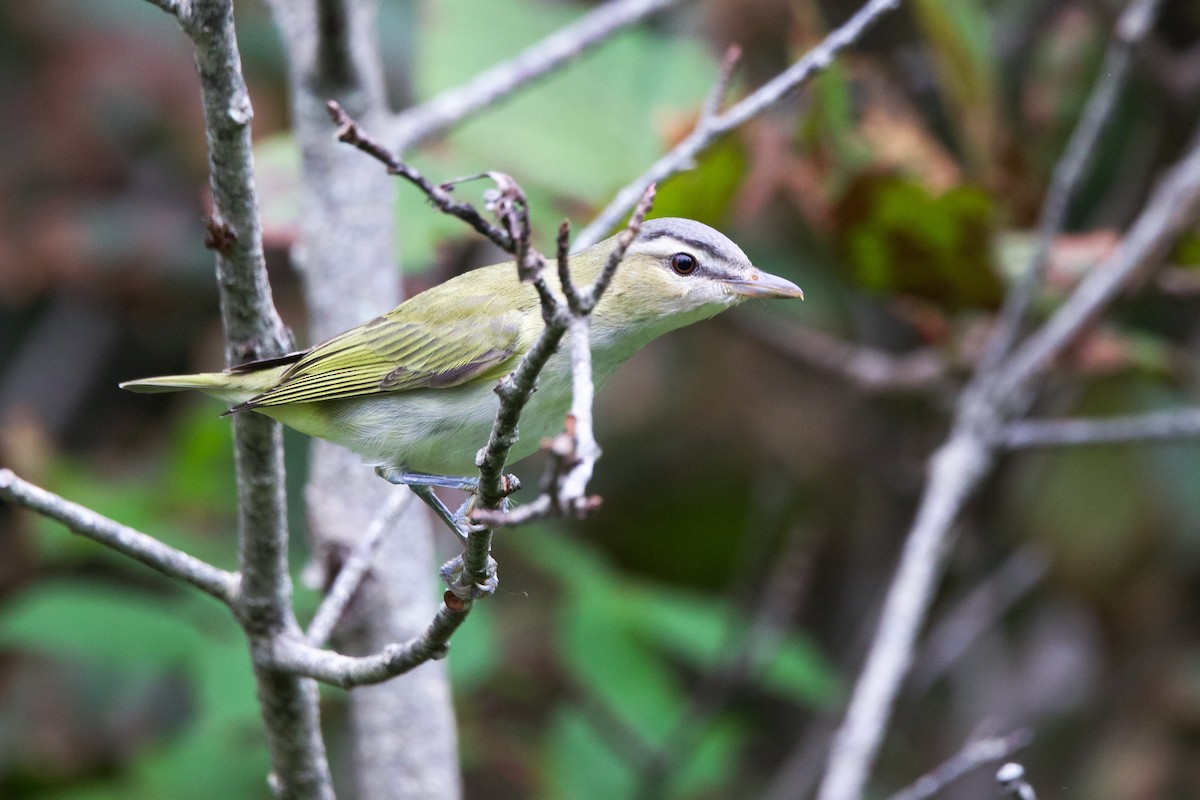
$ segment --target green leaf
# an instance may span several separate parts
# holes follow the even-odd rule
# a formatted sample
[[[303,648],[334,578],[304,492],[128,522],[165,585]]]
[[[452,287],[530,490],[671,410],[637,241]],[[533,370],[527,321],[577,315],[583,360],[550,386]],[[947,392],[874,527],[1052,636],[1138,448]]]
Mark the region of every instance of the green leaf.
[[[866,173],[854,181],[837,206],[838,236],[845,263],[857,283],[879,294],[905,293],[919,296],[950,307],[975,306],[996,307],[1002,295],[1002,285],[991,263],[992,201],[983,190],[970,186],[956,187],[935,198],[922,185],[897,176]]]
[[[63,657],[92,659],[125,666],[166,670],[187,662],[211,644],[213,637],[198,629],[193,608],[185,611],[186,604],[167,597],[160,597],[95,583],[48,581],[37,585],[12,601],[0,621],[0,646],[24,647]]]

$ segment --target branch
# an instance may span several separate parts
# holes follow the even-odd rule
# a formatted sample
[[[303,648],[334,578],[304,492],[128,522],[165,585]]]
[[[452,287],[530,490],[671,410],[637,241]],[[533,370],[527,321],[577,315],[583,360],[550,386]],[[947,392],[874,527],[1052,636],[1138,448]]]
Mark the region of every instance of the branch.
[[[989,369],[1010,352],[1039,285],[1043,280],[1054,239],[1062,228],[1073,195],[1095,152],[1096,145],[1109,120],[1117,96],[1127,74],[1133,48],[1151,30],[1159,0],[1133,0],[1116,25],[1115,35],[1099,71],[1099,77],[1061,158],[1055,167],[1039,221],[1037,238],[1029,263],[1012,291],[1007,295],[982,359],[982,368]]]
[[[886,12],[898,7],[900,0],[869,0],[857,13],[786,70],[722,114],[710,116],[702,116],[693,132],[640,176],[620,190],[610,204],[576,237],[575,250],[582,250],[600,241],[636,204],[649,185],[661,183],[678,172],[692,167],[697,156],[724,134],[737,128],[783,99],[804,82],[828,67],[836,54],[855,42],[871,24]],[[710,96],[704,107],[706,112],[715,111],[717,106]],[[715,87],[723,87],[729,80],[724,69]]]
[[[1100,419],[1017,420],[1007,425],[1001,433],[1000,446],[1012,449],[1150,442],[1154,441],[1171,443],[1188,438],[1200,437],[1200,408],[1153,412]]]
[[[16,505],[24,507],[62,523],[75,533],[96,541],[147,565],[169,577],[189,583],[228,605],[232,605],[237,594],[239,580],[237,575],[218,568],[163,543],[155,538],[128,527],[21,479],[8,469],[0,469],[0,497]]]
[[[911,664],[917,635],[924,621],[951,542],[950,530],[960,511],[990,470],[995,457],[984,438],[959,426],[933,456],[921,503],[887,594],[870,649],[852,695],[845,719],[831,745],[828,766],[818,796],[819,800],[859,800],[869,771],[891,715],[898,689]]]
[[[1080,282],[1056,313],[1007,358],[979,371],[960,397],[951,436],[935,454],[918,511],[885,601],[874,639],[833,746],[819,796],[820,800],[857,800],[861,797],[904,677],[911,664],[917,636],[928,615],[933,593],[942,574],[956,516],[992,469],[1003,425],[1026,411],[1036,392],[1037,382],[1050,363],[1099,314],[1138,273],[1158,261],[1176,237],[1200,216],[1200,137],[1156,189],[1126,237],[1121,248]]]
[[[341,566],[333,583],[314,615],[306,634],[306,641],[315,647],[321,647],[328,639],[371,566],[377,549],[383,536],[399,518],[415,495],[410,492],[390,492],[385,504],[372,521],[366,533],[356,541],[354,548]]]
[[[388,137],[395,150],[402,153],[447,129],[467,117],[501,101],[516,91],[596,46],[621,30],[681,2],[681,0],[615,0],[599,6],[576,21],[527,48],[511,60],[497,65],[476,75],[470,81],[396,115]]]
[[[840,376],[861,391],[874,394],[922,392],[937,388],[945,382],[949,369],[945,359],[933,348],[924,348],[902,355],[897,355],[837,338],[811,327],[798,325],[784,326],[748,317],[724,321],[763,346],[788,358]]]
[[[259,666],[296,676],[302,676],[347,689],[357,686],[380,683],[407,672],[431,660],[444,658],[448,653],[450,639],[470,613],[471,604],[460,600],[452,591],[447,591],[434,619],[423,633],[403,645],[389,645],[379,654],[362,657],[347,656],[317,647],[297,636],[280,636],[271,641],[269,648],[257,655]]]
[[[289,350],[290,338],[275,309],[266,272],[253,163],[250,124],[253,113],[237,46],[231,0],[198,0],[188,3],[158,3],[174,13],[194,44],[204,110],[213,211],[206,245],[216,251],[216,268],[228,366],[281,354]],[[252,653],[258,653],[275,635],[296,628],[287,563],[288,537],[280,424],[260,415],[244,414],[233,419],[238,492],[240,588],[234,611],[248,636]],[[320,728],[315,684],[256,667],[255,677],[279,796],[287,798],[333,798],[333,789]]]
[[[510,235],[486,220],[473,205],[455,200],[448,189],[454,184],[434,185],[417,170],[401,160],[390,150],[376,139],[363,131],[336,101],[329,100],[326,107],[331,118],[339,127],[338,140],[351,145],[366,153],[385,165],[389,173],[405,178],[423,192],[435,206],[444,213],[459,218],[507,252],[514,252],[515,243]]]
[[[1028,730],[1022,729],[1004,736],[989,737],[968,742],[957,754],[930,772],[924,775],[908,787],[890,796],[887,800],[928,800],[948,785],[969,772],[982,766],[1003,760],[1032,742],[1032,735]]]
[[[622,233],[617,238],[604,267],[591,286],[581,292],[575,290],[566,265],[566,236],[560,229],[558,261],[560,274],[567,276],[563,286],[570,287],[567,302],[558,301],[551,295],[543,294],[543,315],[546,325],[538,340],[511,375],[505,377],[496,389],[502,401],[489,441],[480,458],[481,477],[479,505],[472,513],[473,521],[492,526],[512,526],[537,518],[569,513],[580,517],[597,507],[598,499],[585,494],[600,450],[595,440],[592,424],[594,390],[590,345],[590,315],[634,239],[653,203],[655,186],[648,187]],[[572,401],[564,433],[550,442],[551,459],[541,496],[514,511],[499,511],[499,481],[509,450],[516,439],[516,425],[522,411],[536,387],[537,377],[567,331],[571,333]]]

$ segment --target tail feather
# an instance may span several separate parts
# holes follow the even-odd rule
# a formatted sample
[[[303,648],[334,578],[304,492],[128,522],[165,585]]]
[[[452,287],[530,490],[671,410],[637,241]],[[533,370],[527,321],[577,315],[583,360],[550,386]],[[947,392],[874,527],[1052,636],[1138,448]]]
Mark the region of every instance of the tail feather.
[[[286,366],[280,365],[248,372],[233,371],[152,377],[119,383],[119,388],[138,393],[159,393],[189,390],[198,390],[232,404],[241,404],[274,386],[279,380]]]

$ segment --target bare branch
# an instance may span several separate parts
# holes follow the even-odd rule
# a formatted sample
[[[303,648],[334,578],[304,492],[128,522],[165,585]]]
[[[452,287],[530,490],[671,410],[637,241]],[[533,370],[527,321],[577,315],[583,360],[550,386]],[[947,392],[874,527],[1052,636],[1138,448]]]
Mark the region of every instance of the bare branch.
[[[390,492],[385,505],[376,515],[365,534],[357,540],[353,549],[342,565],[324,599],[314,615],[306,633],[306,641],[315,647],[321,647],[328,639],[371,566],[376,551],[383,536],[399,518],[415,495],[410,492]]]
[[[1030,336],[996,371],[998,375],[995,391],[1007,402],[1018,402],[1036,376],[1072,342],[1082,328],[1096,317],[1126,286],[1151,267],[1159,265],[1172,243],[1200,218],[1200,136],[1194,136],[1189,149],[1159,183],[1118,249],[1085,277],[1052,317],[1035,333]]]
[[[890,796],[889,800],[928,800],[948,785],[974,769],[1006,759],[1032,742],[1032,734],[1027,730],[1021,729],[1004,736],[989,737],[968,742],[957,754],[920,778],[908,787]]]
[[[407,672],[428,661],[443,658],[448,654],[450,638],[470,613],[470,603],[462,601],[447,590],[443,603],[429,626],[421,635],[402,645],[389,645],[379,654],[362,657],[346,656],[314,646],[300,636],[279,636],[271,640],[269,648],[258,654],[258,666],[287,674],[306,677],[343,688],[380,683]]]
[[[417,170],[404,162],[377,140],[364,132],[336,101],[326,103],[330,117],[339,127],[338,140],[350,144],[384,164],[390,173],[404,178],[421,190],[440,211],[459,218],[507,252],[513,252],[514,242],[511,236],[488,221],[472,205],[455,200],[446,187],[432,184]]]
[[[1008,424],[1001,433],[1000,445],[1012,449],[1156,442],[1172,443],[1184,439],[1200,437],[1200,409],[1178,409],[1099,419],[1018,420]]]
[[[693,132],[640,176],[623,188],[609,204],[576,238],[575,251],[582,250],[601,240],[636,203],[648,187],[692,166],[696,157],[720,137],[742,125],[784,98],[801,84],[830,65],[834,56],[858,39],[867,28],[881,16],[899,5],[900,0],[869,0],[857,13],[786,70],[720,115],[701,118]],[[723,70],[704,108],[713,108],[712,97],[727,80]]]
[[[398,114],[391,127],[389,138],[396,150],[403,153],[425,140],[441,133],[465,118],[502,100],[516,91],[596,46],[621,30],[681,2],[681,0],[615,0],[599,6],[576,21],[527,48],[511,60],[497,65],[478,74],[462,86],[443,92],[432,99]]]
[[[823,800],[858,800],[890,718],[899,687],[911,664],[917,634],[927,617],[933,592],[942,573],[956,516],[993,467],[1003,425],[1026,411],[1035,394],[1037,381],[1052,360],[1141,272],[1158,263],[1176,237],[1200,216],[1200,138],[1195,138],[1190,149],[1161,182],[1125,238],[1122,247],[1080,282],[1056,313],[1011,355],[977,374],[960,398],[950,439],[935,453],[920,505],[882,611],[876,635],[850,701],[845,720],[834,741],[819,798]]]
[[[995,571],[973,586],[964,598],[945,614],[924,638],[918,663],[914,668],[911,682],[913,693],[920,695],[949,670],[975,645],[984,633],[996,627],[1009,610],[1039,585],[1050,569],[1050,557],[1027,544],[1008,557]]]
[[[232,605],[238,590],[238,576],[209,564],[163,543],[153,537],[128,527],[21,479],[8,469],[0,469],[0,497],[62,523],[73,532],[109,547],[147,565],[169,577],[189,583],[228,605]]]
[[[839,376],[864,392],[886,394],[930,391],[946,383],[949,367],[944,357],[932,348],[924,348],[900,356],[840,339],[808,326],[778,324],[748,317],[723,321],[741,333],[746,334],[756,342],[779,354]]]
[[[592,407],[594,395],[590,346],[590,314],[606,288],[652,206],[655,190],[653,185],[648,187],[625,228],[619,236],[604,267],[591,286],[579,293],[575,309],[549,295],[543,294],[543,316],[547,324],[538,340],[513,373],[503,379],[497,389],[501,404],[488,444],[480,456],[481,480],[478,506],[471,514],[475,522],[492,526],[511,526],[537,518],[566,513],[582,516],[597,507],[599,499],[587,496],[586,489],[600,452],[592,428]],[[512,512],[499,510],[499,481],[509,449],[516,440],[516,422],[536,386],[537,377],[567,331],[571,332],[572,402],[565,435],[553,439],[549,447],[552,456],[541,496]],[[559,251],[559,270],[568,272],[563,254],[564,246],[560,228]]]
[[[900,684],[911,664],[917,634],[925,618],[951,542],[950,530],[960,511],[989,471],[995,458],[985,439],[969,429],[958,428],[933,456],[922,500],[888,592],[868,655],[852,694],[844,722],[832,742],[827,770],[818,795],[819,800],[858,800],[887,725]]]
[[[1133,0],[1116,25],[1116,33],[1098,73],[1097,81],[1061,158],[1056,165],[1043,206],[1033,253],[1025,270],[1005,300],[981,362],[981,369],[989,369],[1010,353],[1038,287],[1042,283],[1054,239],[1062,228],[1074,192],[1092,158],[1101,134],[1107,126],[1117,96],[1127,74],[1133,48],[1150,28],[1158,5],[1158,0]]]

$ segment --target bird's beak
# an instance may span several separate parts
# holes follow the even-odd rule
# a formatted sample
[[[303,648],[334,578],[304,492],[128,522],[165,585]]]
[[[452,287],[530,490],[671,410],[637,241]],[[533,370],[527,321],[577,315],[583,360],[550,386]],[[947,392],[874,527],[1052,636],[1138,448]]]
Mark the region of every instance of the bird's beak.
[[[747,278],[728,279],[724,281],[734,293],[751,298],[798,298],[803,300],[804,296],[803,291],[795,284],[785,279],[753,268]]]

